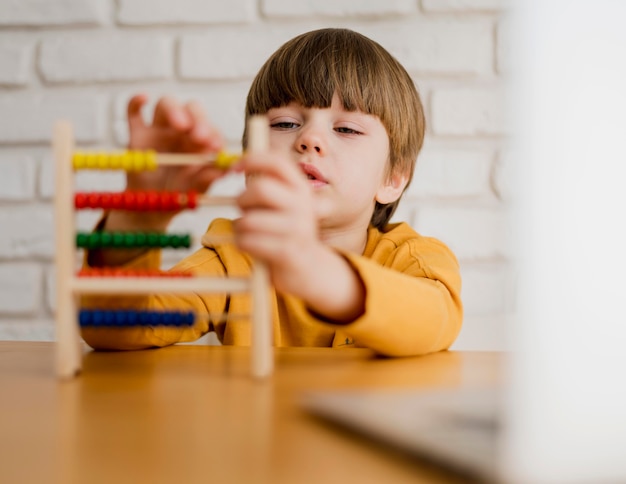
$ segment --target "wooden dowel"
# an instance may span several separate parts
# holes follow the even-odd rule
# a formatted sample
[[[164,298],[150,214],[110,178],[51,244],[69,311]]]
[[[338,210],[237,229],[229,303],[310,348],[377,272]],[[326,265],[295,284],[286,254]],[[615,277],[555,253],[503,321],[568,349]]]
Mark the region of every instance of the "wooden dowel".
[[[238,278],[230,277],[226,278],[210,277],[170,278],[156,278],[127,276],[121,277],[71,277],[70,290],[76,294],[100,294],[105,295],[118,294],[131,295],[161,293],[234,293],[251,291],[252,286],[250,278]]]
[[[167,153],[156,153],[156,160],[158,165],[168,166],[181,165],[215,164],[220,164],[220,155],[212,153],[201,154]],[[232,154],[228,154],[228,157],[234,157],[239,155]]]
[[[75,271],[75,260],[74,241],[75,225],[72,207],[73,186],[72,157],[74,146],[72,126],[69,122],[59,121],[54,125],[53,140],[53,148],[55,160],[55,197],[54,204],[55,226],[55,259],[56,281],[56,310],[55,314],[56,330],[56,373],[61,378],[72,378],[80,371],[82,364],[82,348],[76,316],[77,312],[77,299],[69,287],[72,278]]]
[[[252,308],[253,312],[251,334],[251,372],[253,377],[260,379],[268,378],[273,372],[274,361],[273,348],[273,338],[272,317],[269,297],[270,283],[269,271],[266,265],[259,261],[255,261],[252,270]],[[269,133],[268,122],[265,116],[252,116],[248,122],[248,151],[253,152],[261,152],[269,149]]]

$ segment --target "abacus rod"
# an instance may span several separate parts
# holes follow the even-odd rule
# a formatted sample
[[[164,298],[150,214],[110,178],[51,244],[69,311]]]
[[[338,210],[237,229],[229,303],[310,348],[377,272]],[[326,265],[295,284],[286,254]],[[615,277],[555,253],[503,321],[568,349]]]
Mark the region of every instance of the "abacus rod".
[[[200,154],[156,153],[156,160],[158,165],[167,166],[189,165],[208,164],[218,164],[218,155],[212,153]]]
[[[158,293],[231,293],[251,291],[251,283],[250,278],[237,278],[231,277],[227,278],[205,277],[177,278],[116,277],[101,276],[103,277],[73,277],[70,282],[72,293],[77,294],[100,294],[104,295],[121,294],[129,294],[136,295]]]

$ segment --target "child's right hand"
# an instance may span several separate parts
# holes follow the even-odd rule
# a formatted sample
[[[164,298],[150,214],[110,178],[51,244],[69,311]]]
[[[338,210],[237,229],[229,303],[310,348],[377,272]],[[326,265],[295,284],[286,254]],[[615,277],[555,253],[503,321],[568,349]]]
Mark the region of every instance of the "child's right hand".
[[[130,138],[129,149],[136,150],[154,150],[158,152],[177,153],[215,153],[223,149],[223,139],[219,131],[210,123],[201,107],[195,102],[181,104],[171,97],[163,97],[157,103],[151,123],[147,124],[142,117],[141,110],[148,100],[146,94],[138,94],[131,98],[127,107]],[[131,172],[127,173],[127,190],[147,190],[184,192],[192,190],[203,194],[214,181],[224,175],[225,171],[211,166],[191,165],[187,166],[162,166],[153,171]],[[109,215],[106,225],[107,230],[164,230],[176,213],[160,212],[148,213],[114,212]]]
[[[207,119],[205,113],[197,103],[191,102],[183,105],[172,98],[164,97],[157,102],[151,123],[146,124],[141,115],[141,109],[146,103],[148,99],[146,95],[140,94],[131,98],[128,105],[128,119],[130,135],[129,149],[174,153],[216,153],[223,148],[223,140],[221,134]],[[201,193],[205,192],[214,181],[225,174],[225,170],[203,165],[186,166],[168,166],[158,167],[155,171],[127,172],[127,190],[144,191],[170,191],[185,192],[191,190]],[[164,232],[176,213],[172,212],[151,212],[111,211],[106,217],[102,229],[107,231]],[[93,266],[114,266],[123,264],[144,252],[143,247],[132,250],[120,250],[112,249],[91,251],[89,255],[89,264]]]

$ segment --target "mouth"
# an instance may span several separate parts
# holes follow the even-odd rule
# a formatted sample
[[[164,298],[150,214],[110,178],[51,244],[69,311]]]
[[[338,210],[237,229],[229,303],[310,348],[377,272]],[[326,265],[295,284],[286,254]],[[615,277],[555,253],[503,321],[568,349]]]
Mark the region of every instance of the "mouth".
[[[301,163],[300,166],[303,172],[309,181],[311,185],[315,187],[322,186],[328,184],[328,181],[324,177],[320,171],[313,165],[309,164]]]

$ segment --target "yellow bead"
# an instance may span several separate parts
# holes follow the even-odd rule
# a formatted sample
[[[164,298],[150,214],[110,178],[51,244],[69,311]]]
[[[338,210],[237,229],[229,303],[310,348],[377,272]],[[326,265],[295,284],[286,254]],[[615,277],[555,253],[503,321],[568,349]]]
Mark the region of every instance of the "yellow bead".
[[[240,155],[232,153],[228,153],[223,151],[216,154],[214,165],[219,168],[225,169],[228,168],[237,161],[240,157]]]
[[[133,170],[136,171],[143,171],[144,161],[143,153],[140,151],[134,151],[133,154]]]
[[[133,167],[133,163],[132,154],[130,151],[127,151],[123,153],[121,163],[122,168],[126,171],[131,171]]]
[[[96,157],[97,163],[97,168],[103,170],[109,169],[110,165],[109,161],[109,157],[106,153],[100,152],[101,153],[97,153]]]
[[[97,168],[98,161],[97,159],[97,155],[94,153],[87,153],[86,156],[86,162],[85,166],[89,169],[93,169]]]
[[[115,170],[122,168],[122,164],[123,154],[121,153],[115,153],[111,155],[110,156],[110,169]]]
[[[145,152],[145,169],[148,170],[155,170],[157,167],[156,151],[150,150]]]
[[[73,154],[72,160],[73,168],[76,170],[80,170],[84,168],[86,163],[85,156],[85,154],[81,152],[77,152]]]

